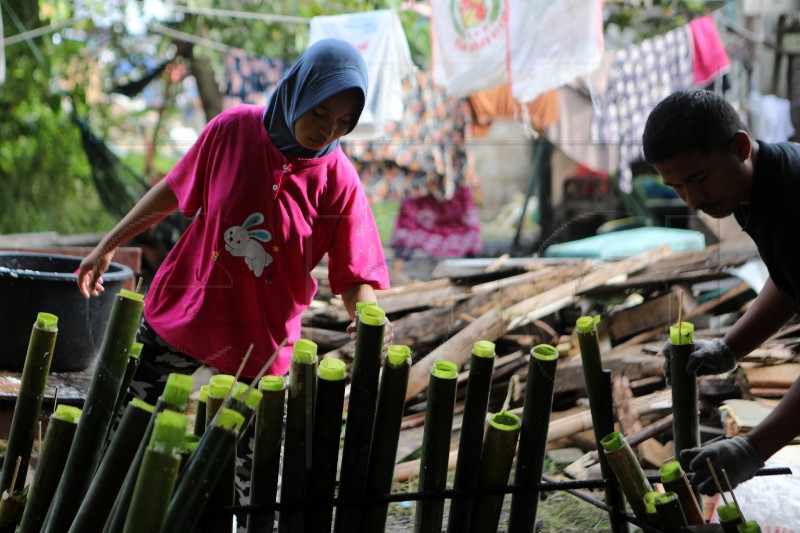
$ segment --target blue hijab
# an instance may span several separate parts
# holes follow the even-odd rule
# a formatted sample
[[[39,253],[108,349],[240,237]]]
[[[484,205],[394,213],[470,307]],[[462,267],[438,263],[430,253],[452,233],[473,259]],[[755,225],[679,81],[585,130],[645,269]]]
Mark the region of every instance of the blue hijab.
[[[361,90],[362,96],[359,108],[349,128],[348,133],[355,127],[364,106],[368,83],[368,73],[366,64],[358,50],[346,41],[335,39],[323,39],[310,46],[296,61],[274,91],[270,98],[264,114],[263,122],[272,141],[284,155],[302,158],[317,158],[332,152],[339,144],[338,140],[317,151],[308,150],[298,143],[294,135],[294,124],[296,120],[330,97],[348,89],[356,88]]]

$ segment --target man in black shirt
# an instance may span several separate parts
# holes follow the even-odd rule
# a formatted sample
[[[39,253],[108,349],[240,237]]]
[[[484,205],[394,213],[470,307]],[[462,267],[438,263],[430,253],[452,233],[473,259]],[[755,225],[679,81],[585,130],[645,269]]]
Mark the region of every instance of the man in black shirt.
[[[800,194],[800,145],[792,143],[766,143],[751,138],[734,108],[721,96],[705,90],[674,92],[654,108],[647,120],[643,136],[644,157],[658,172],[664,181],[687,204],[715,218],[722,218],[733,214],[742,229],[752,237],[769,272],[769,278],[750,307],[721,340],[695,340],[695,347],[686,369],[698,375],[718,374],[734,369],[738,361],[760,345],[800,311],[800,234],[796,227]],[[770,415],[744,437],[735,437],[683,452],[680,459],[696,472],[694,481],[701,493],[712,494],[717,491],[706,466],[708,457],[717,470],[725,469],[733,487],[753,476],[766,460],[800,433],[800,383],[795,382]]]

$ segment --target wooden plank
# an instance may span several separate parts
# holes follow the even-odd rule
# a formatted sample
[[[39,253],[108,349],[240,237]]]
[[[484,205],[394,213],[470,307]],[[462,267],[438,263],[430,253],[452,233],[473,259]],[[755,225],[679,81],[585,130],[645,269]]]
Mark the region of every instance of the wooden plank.
[[[745,372],[749,386],[757,388],[779,388],[788,389],[800,376],[800,364],[789,363],[785,364],[765,366],[755,365],[748,363],[742,363],[741,365]]]
[[[653,328],[668,325],[677,321],[680,296],[674,291],[645,301],[638,305],[624,309],[605,318],[605,320],[612,343],[617,343],[634,335]],[[684,305],[683,313],[686,314],[689,310],[688,306]]]

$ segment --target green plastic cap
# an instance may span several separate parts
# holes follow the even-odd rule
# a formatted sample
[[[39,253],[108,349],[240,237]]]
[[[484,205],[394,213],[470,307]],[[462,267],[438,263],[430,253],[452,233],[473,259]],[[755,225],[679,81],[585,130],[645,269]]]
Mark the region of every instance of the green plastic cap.
[[[388,364],[396,367],[405,364],[411,357],[411,350],[409,346],[396,344],[397,345],[390,345],[387,351]]]
[[[458,368],[456,364],[448,360],[439,360],[435,361],[431,370],[431,374],[435,377],[442,379],[455,379],[458,374]]]
[[[199,401],[203,403],[207,403],[207,401],[209,386],[208,384],[203,384],[205,385],[201,385],[200,390],[199,397]]]
[[[741,518],[738,509],[735,503],[727,503],[729,504],[720,505],[717,510],[718,516],[721,522],[728,522],[742,519]]]
[[[82,412],[80,408],[75,407],[64,404],[59,404],[54,412],[51,417],[71,423],[77,423],[80,418]]]
[[[263,397],[263,393],[255,389],[251,389],[247,395],[244,401],[247,406],[252,409],[256,409],[259,405]]]
[[[756,521],[748,521],[744,524],[737,525],[737,531],[740,533],[761,533],[761,529],[759,525]]]
[[[537,359],[544,361],[551,361],[559,359],[559,354],[557,349],[551,345],[545,344],[540,344],[535,346],[531,350],[531,355]]]
[[[136,292],[125,289],[121,289],[117,295],[122,298],[126,298],[140,302],[143,302],[144,298],[144,295]]]
[[[363,310],[366,307],[370,306],[377,305],[377,302],[365,301],[361,302],[360,300],[360,302],[356,302],[355,307],[355,313],[359,315]]]
[[[137,358],[141,356],[141,354],[143,347],[143,343],[133,342],[132,344],[129,352],[129,356]]]
[[[319,378],[328,381],[341,381],[345,379],[346,373],[346,364],[342,360],[334,358],[323,358],[319,365],[318,372]]]
[[[144,410],[149,413],[153,413],[154,409],[154,406],[138,398],[133,398],[129,403],[134,407]]]
[[[680,332],[679,332],[677,323],[670,326],[670,343],[674,345],[683,345],[692,343],[694,339],[694,324],[689,322],[682,321],[680,324]]]
[[[577,319],[576,326],[580,333],[588,333],[592,332],[596,329],[596,325],[600,322],[600,317],[601,316],[597,315],[593,317],[587,316],[583,316]]]
[[[643,500],[647,513],[652,514],[656,514],[656,509],[655,504],[656,498],[660,496],[662,493],[655,491],[647,492],[643,495]]]
[[[189,421],[189,417],[184,414],[169,410],[164,410],[157,415],[155,421],[150,442],[150,447],[154,449],[165,451],[169,453],[182,447],[184,438]]]
[[[259,383],[259,390],[266,391],[283,391],[285,388],[285,378],[282,376],[276,376],[270,375],[262,377]]]
[[[674,481],[681,478],[684,474],[681,464],[677,461],[669,461],[663,465],[659,470],[659,473],[663,482],[669,482]]]
[[[679,498],[675,492],[667,492],[663,494],[659,493],[654,499],[654,504],[657,506],[663,504],[669,503]]]
[[[231,396],[236,400],[241,400],[248,388],[248,384],[240,382],[235,382],[232,388]]]
[[[622,433],[616,431],[607,435],[601,440],[601,444],[606,452],[613,452],[625,447],[626,441]]]
[[[308,352],[310,352],[315,358],[318,354],[318,347],[316,343],[310,340],[301,338],[297,340],[294,344],[294,350],[298,350]]]
[[[191,375],[187,375],[175,373],[169,373],[166,385],[162,395],[163,400],[168,404],[182,408],[187,405],[193,385],[193,379]]]
[[[521,421],[520,417],[512,413],[506,412],[501,412],[495,414],[490,417],[489,424],[496,429],[503,431],[513,431],[519,429],[521,426]]]
[[[49,313],[43,312],[39,312],[36,319],[35,326],[39,329],[48,330],[52,330],[57,329],[58,319],[56,315]]]
[[[184,453],[191,454],[199,444],[201,437],[193,434],[194,433],[186,433],[182,444],[182,448],[181,452]]]
[[[224,399],[227,395],[231,388],[236,383],[235,376],[227,374],[218,374],[211,377],[208,384],[208,397],[216,399]]]
[[[234,430],[238,432],[244,424],[245,418],[242,414],[232,409],[223,407],[218,412],[214,419],[214,423],[215,425],[227,430]]]
[[[474,343],[472,354],[477,355],[475,356],[486,358],[490,358],[495,356],[495,343],[485,340],[480,340]]]
[[[386,320],[385,315],[385,311],[377,305],[365,306],[359,315],[360,322],[371,326],[380,326],[384,324]]]

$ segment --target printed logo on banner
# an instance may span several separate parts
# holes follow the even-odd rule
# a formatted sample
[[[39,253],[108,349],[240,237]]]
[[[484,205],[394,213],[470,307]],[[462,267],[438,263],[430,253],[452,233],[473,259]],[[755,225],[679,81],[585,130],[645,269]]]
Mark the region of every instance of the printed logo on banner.
[[[473,52],[490,45],[498,38],[504,34],[506,22],[506,18],[501,11],[504,0],[451,0],[450,9],[454,28],[458,36],[455,41],[455,45],[462,51]]]

